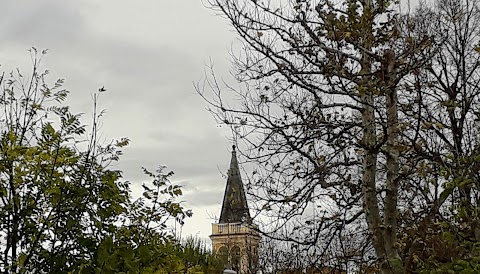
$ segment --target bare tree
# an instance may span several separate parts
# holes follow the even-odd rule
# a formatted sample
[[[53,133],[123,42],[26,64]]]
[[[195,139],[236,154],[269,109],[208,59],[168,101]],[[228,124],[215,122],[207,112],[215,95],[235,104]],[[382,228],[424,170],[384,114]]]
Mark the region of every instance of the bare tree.
[[[211,0],[212,8],[228,19],[243,42],[244,52],[234,60],[235,76],[244,85],[237,89],[224,85],[212,75],[203,86],[198,86],[198,91],[210,105],[217,120],[232,126],[235,138],[241,145],[244,157],[256,165],[247,189],[256,199],[262,213],[277,220],[270,225],[270,232],[289,231],[281,238],[309,249],[315,246],[318,258],[330,257],[342,264],[356,261],[359,267],[366,262],[377,263],[383,273],[404,273],[404,262],[400,256],[397,236],[399,219],[399,192],[403,177],[409,174],[401,169],[403,147],[408,145],[401,134],[403,130],[403,96],[409,92],[403,87],[404,81],[422,69],[436,50],[431,35],[420,35],[415,20],[399,14],[397,5],[390,1],[374,0],[317,1],[255,1]],[[351,248],[342,248],[346,235],[355,235],[362,244]],[[234,94],[236,101],[225,100],[224,89]],[[376,257],[368,256],[369,246],[375,251]],[[213,92],[213,97],[203,91],[206,86]]]
[[[402,212],[403,226],[401,234],[405,241],[404,253],[406,270],[410,272],[423,266],[450,267],[460,260],[471,262],[468,268],[478,270],[478,260],[475,267],[473,263],[479,251],[473,245],[480,240],[478,208],[479,204],[478,133],[479,73],[480,57],[478,50],[480,23],[479,1],[473,0],[453,1],[449,0],[438,0],[431,6],[423,5],[415,17],[410,18],[414,22],[417,34],[434,37],[436,53],[422,70],[416,72],[406,79],[404,87],[411,92],[402,97],[402,117],[410,127],[403,132],[403,137],[409,145],[402,148],[409,155],[411,160],[403,165],[414,172],[404,181],[402,195]]]

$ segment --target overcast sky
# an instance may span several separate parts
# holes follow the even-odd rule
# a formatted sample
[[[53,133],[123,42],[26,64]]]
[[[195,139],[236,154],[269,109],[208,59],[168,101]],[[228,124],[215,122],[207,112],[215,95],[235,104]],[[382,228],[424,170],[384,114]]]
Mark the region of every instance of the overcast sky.
[[[145,178],[140,170],[142,166],[153,170],[159,165],[166,165],[175,172],[173,181],[184,185],[184,199],[194,212],[194,217],[188,220],[183,228],[183,235],[196,234],[205,239],[210,233],[211,217],[219,215],[226,180],[222,176],[228,169],[231,145],[227,139],[228,131],[218,126],[206,110],[206,104],[195,92],[193,84],[203,78],[206,64],[213,60],[217,72],[227,79],[230,65],[229,50],[234,39],[227,22],[202,5],[201,0],[139,0],[135,1],[119,0],[0,0],[1,5],[0,28],[0,70],[5,72],[17,67],[25,71],[30,68],[28,48],[50,49],[42,65],[51,71],[52,80],[57,77],[66,78],[65,86],[71,93],[67,102],[75,112],[90,113],[92,92],[105,85],[107,91],[100,100],[100,108],[107,109],[102,132],[106,139],[131,138],[132,144],[124,150],[124,155],[118,167],[124,171],[124,177],[138,187]]]

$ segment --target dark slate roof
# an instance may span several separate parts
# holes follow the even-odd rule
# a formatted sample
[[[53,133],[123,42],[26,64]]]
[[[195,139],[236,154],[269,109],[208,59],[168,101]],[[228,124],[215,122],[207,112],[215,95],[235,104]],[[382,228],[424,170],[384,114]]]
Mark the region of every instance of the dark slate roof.
[[[232,155],[225,192],[222,207],[219,223],[228,223],[245,222],[250,223],[251,219],[247,203],[247,201],[242,181],[239,167],[236,155],[235,146],[233,146]]]

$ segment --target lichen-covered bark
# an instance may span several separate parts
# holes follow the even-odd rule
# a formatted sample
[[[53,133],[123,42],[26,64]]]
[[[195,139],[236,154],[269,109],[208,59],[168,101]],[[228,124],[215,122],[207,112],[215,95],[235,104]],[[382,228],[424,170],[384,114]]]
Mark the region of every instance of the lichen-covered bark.
[[[398,139],[398,102],[396,89],[392,80],[395,78],[395,72],[390,70],[391,64],[386,64],[387,66],[385,70],[386,74],[386,104],[387,126],[386,163],[387,170],[386,179],[386,189],[384,215],[385,223],[385,246],[387,258],[390,265],[393,265],[393,273],[403,273],[402,266],[397,247],[397,233],[398,211],[397,207],[398,191],[398,178],[399,162]],[[395,59],[390,59],[388,63],[393,63]]]
[[[395,55],[393,51],[387,49],[384,53],[382,65],[382,78],[380,85],[374,83],[373,79],[368,76],[364,76],[364,86],[361,90],[367,91],[360,94],[361,103],[363,108],[362,116],[363,136],[362,144],[365,149],[365,155],[363,161],[362,185],[364,204],[364,209],[369,230],[372,236],[372,242],[377,255],[380,261],[380,267],[383,274],[399,274],[404,272],[402,263],[398,255],[397,240],[397,223],[398,211],[397,207],[398,187],[398,168],[399,154],[397,146],[398,140],[398,114],[397,107],[398,101],[395,86]],[[385,96],[386,102],[386,114],[387,118],[386,125],[379,125],[386,128],[386,144],[385,148],[387,173],[386,178],[386,193],[384,201],[384,213],[380,213],[379,199],[377,195],[377,186],[376,182],[377,170],[377,161],[379,150],[377,143],[377,124],[375,120],[375,96]],[[370,75],[372,68],[372,62],[366,53],[362,58],[362,70],[365,75]],[[370,49],[374,38],[372,32],[366,28],[363,48]],[[369,20],[368,15],[374,6],[371,0],[365,0],[364,15]],[[369,24],[375,24],[372,20]]]
[[[364,210],[370,233],[373,235],[373,245],[378,256],[382,257],[385,252],[382,229],[382,222],[380,216],[380,212],[378,204],[378,200],[376,194],[376,171],[377,153],[375,148],[376,140],[376,134],[373,105],[373,96],[370,94],[361,95],[361,101],[364,106],[364,109],[362,115],[363,137],[363,145],[365,148],[365,155],[363,160],[362,191],[364,203]]]

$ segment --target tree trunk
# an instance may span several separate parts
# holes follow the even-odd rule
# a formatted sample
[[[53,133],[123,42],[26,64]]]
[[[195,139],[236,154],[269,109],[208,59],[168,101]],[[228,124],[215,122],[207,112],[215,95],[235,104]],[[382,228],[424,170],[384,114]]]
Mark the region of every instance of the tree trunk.
[[[380,82],[383,86],[379,87],[375,80],[371,77],[372,73],[372,61],[367,52],[362,55],[362,69],[364,77],[361,90],[360,99],[363,109],[362,116],[363,138],[362,142],[365,149],[365,153],[363,161],[362,188],[364,200],[364,210],[368,227],[372,237],[372,243],[380,263],[381,273],[386,274],[399,274],[404,273],[402,262],[398,256],[396,231],[398,214],[397,207],[398,183],[398,157],[399,153],[397,148],[398,138],[397,125],[398,121],[397,104],[397,96],[395,86],[395,56],[392,50],[385,50],[382,64],[383,78]],[[387,170],[386,187],[387,191],[384,202],[384,212],[383,221],[380,215],[379,203],[377,195],[376,180],[377,171],[376,166],[378,155],[377,138],[375,116],[375,97],[378,92],[385,92],[386,100],[387,129],[386,162]],[[363,16],[373,25],[373,18],[367,18],[374,8],[372,0],[365,0]],[[372,47],[373,35],[371,30],[366,28],[363,47],[369,51]]]
[[[385,245],[387,258],[388,262],[394,273],[404,273],[403,264],[399,256],[397,248],[397,232],[398,212],[397,208],[398,188],[399,155],[398,144],[398,101],[395,83],[396,75],[394,67],[395,63],[395,57],[392,50],[386,50],[384,56],[385,59],[384,66],[385,77],[384,78],[386,90],[386,104],[387,126],[386,163],[387,170],[386,179],[386,190],[384,214],[385,222]]]

